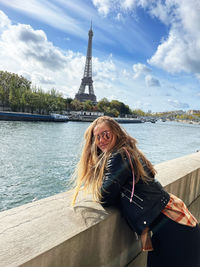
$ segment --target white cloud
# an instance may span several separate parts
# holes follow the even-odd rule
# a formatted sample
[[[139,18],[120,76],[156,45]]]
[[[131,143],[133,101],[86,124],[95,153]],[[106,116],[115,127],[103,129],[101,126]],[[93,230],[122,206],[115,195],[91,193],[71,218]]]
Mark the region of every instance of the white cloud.
[[[106,17],[109,14],[114,14],[114,17],[119,16],[123,18],[127,11],[131,14],[135,14],[138,8],[143,8],[151,16],[158,19],[163,23],[167,25],[169,29],[168,37],[164,40],[162,40],[155,53],[148,61],[148,63],[155,66],[163,69],[171,73],[178,73],[182,72],[193,73],[198,79],[200,74],[200,36],[199,32],[200,18],[200,0],[167,0],[163,1],[151,0],[106,0],[102,1],[98,0],[93,0],[94,5],[98,8],[98,11],[103,13]],[[137,78],[137,73],[135,75]]]
[[[32,17],[46,23],[51,26],[58,29],[69,32],[73,34],[81,37],[84,36],[84,31],[83,31],[81,26],[78,24],[76,19],[72,18],[72,16],[66,12],[58,5],[53,4],[52,1],[44,0],[43,1],[35,0],[26,1],[16,0],[9,1],[5,0],[1,0],[2,3],[7,6]]]
[[[122,14],[120,13],[119,12],[116,16],[116,20],[121,21],[122,19]]]
[[[120,3],[121,9],[128,10],[133,10],[137,8],[138,7],[146,8],[150,5],[155,3],[158,0],[123,0],[119,1],[116,1]]]
[[[190,107],[187,103],[183,103],[177,100],[168,99],[168,103],[174,108],[182,109],[186,109]]]
[[[148,8],[150,15],[157,18],[162,22],[165,24],[169,25],[169,24],[173,23],[174,19],[175,17],[176,19],[176,15],[174,11],[175,6],[174,5],[174,0],[168,0],[166,1],[162,1],[164,2],[158,1],[149,1],[151,2],[144,4],[146,5],[142,7]]]
[[[198,45],[198,40],[194,40],[191,36],[189,39],[188,35],[182,35],[182,33],[176,29],[171,29],[168,39],[158,46],[156,53],[152,57],[148,62],[149,63],[158,67],[160,67],[169,72],[174,73],[183,71],[186,72],[190,72],[194,73],[198,76],[200,73],[200,64],[199,60],[200,54],[200,38]]]
[[[80,73],[83,73],[85,58],[84,56],[78,53],[74,53],[71,51],[62,51],[49,42],[45,33],[40,30],[35,30],[29,25],[20,24],[16,25],[12,25],[10,21],[7,18],[7,28],[5,28],[0,36],[0,69],[19,74],[32,81],[32,84],[45,90],[51,89],[52,85],[66,96],[70,95],[74,97],[76,91],[78,91],[78,87],[81,80]]]
[[[121,7],[124,9],[130,9],[134,8],[136,4],[136,0],[124,0],[123,2],[122,0]]]
[[[121,75],[125,78],[130,78],[131,76],[130,72],[129,72],[125,69],[124,68],[121,72]]]
[[[146,83],[148,87],[160,87],[160,83],[158,79],[155,78],[150,75],[147,75],[145,78]]]
[[[4,31],[1,37],[0,45],[1,49],[0,54],[2,57],[6,54],[8,58],[13,58],[20,63],[20,61],[22,65],[23,63],[22,59],[30,65],[41,65],[45,68],[53,70],[55,72],[65,67],[67,59],[63,55],[58,48],[54,47],[53,44],[48,41],[45,33],[41,30],[33,30],[30,25],[19,24],[17,25],[13,25]]]
[[[145,77],[145,81],[147,86],[150,87],[160,87],[160,83],[158,79],[155,78],[151,75],[149,74],[153,72],[152,71],[151,68],[150,68],[144,64],[138,63],[133,65],[133,71],[134,73],[133,78],[136,79],[140,77]]]
[[[87,41],[87,32],[90,25],[92,19],[93,23],[96,27],[95,32],[95,37],[98,42],[106,44],[113,44],[116,37],[112,27],[108,27],[107,21],[102,20],[102,17],[98,15],[98,12],[96,12],[94,5],[91,5],[90,1],[86,1],[78,0],[74,1],[58,0],[54,1],[46,0],[28,0],[30,1],[14,0],[10,1],[4,0],[0,0],[3,5],[11,9],[14,9],[17,13],[21,14],[31,18],[36,21],[42,22],[42,24],[46,24],[51,27],[62,31],[68,34],[67,38],[71,38],[72,41],[74,36]],[[109,1],[111,0],[101,1],[97,1],[99,8],[99,12],[101,11],[104,15],[111,10],[111,7],[115,6],[115,0]]]
[[[152,70],[144,64],[138,63],[133,65],[134,79],[140,77],[141,75],[145,75],[152,72]]]
[[[197,0],[193,0],[189,1],[185,0],[169,0],[165,2],[168,3],[168,9],[165,9],[166,15],[168,15],[168,19],[170,22],[170,30],[168,38],[161,43],[158,47],[156,52],[148,62],[153,65],[160,67],[167,71],[172,73],[184,71],[185,72],[197,74],[197,78],[200,73],[200,37],[199,33],[200,17],[200,2]],[[154,15],[157,16],[161,19],[158,13],[154,12]]]
[[[36,81],[38,83],[46,85],[47,84],[51,85],[55,85],[55,82],[53,78],[49,76],[45,76],[44,74],[39,74],[41,73],[34,72],[34,73],[31,78],[33,82]]]
[[[135,101],[134,104],[134,109],[138,109],[147,110],[151,107],[151,104],[148,102],[146,102],[138,100],[139,101]]]
[[[98,10],[98,12],[104,16],[107,16],[108,12],[109,14],[110,8],[110,1],[108,0],[93,0],[94,7],[95,6]]]
[[[4,14],[6,13],[3,13],[0,9],[0,32],[4,30],[10,26],[10,22],[9,18]]]
[[[31,81],[32,79],[32,77],[30,73],[26,71],[20,71],[19,70],[18,75],[22,76],[28,80]]]
[[[93,58],[93,67],[94,65],[93,71],[93,75],[94,79],[96,76],[98,80],[99,80],[105,81],[105,79],[109,81],[110,80],[114,80],[116,77],[116,67],[112,60],[113,59],[107,58],[109,59],[102,62],[99,61],[98,58]]]
[[[200,79],[200,73],[198,74],[197,72],[196,77],[199,81]]]

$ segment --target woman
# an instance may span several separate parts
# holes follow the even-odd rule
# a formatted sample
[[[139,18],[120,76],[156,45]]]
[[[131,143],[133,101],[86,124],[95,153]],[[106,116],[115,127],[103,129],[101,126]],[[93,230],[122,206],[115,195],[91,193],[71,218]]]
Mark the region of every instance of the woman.
[[[200,229],[195,219],[182,201],[173,195],[166,192],[158,181],[154,178],[156,171],[151,163],[136,146],[136,140],[127,134],[114,119],[107,116],[103,116],[96,119],[88,128],[85,133],[85,143],[77,170],[77,182],[73,202],[74,203],[80,189],[89,190],[93,193],[94,199],[101,203],[105,207],[113,205],[117,205],[130,226],[141,238],[143,249],[149,251],[147,267],[189,267],[200,267]],[[153,235],[150,239],[150,230]]]

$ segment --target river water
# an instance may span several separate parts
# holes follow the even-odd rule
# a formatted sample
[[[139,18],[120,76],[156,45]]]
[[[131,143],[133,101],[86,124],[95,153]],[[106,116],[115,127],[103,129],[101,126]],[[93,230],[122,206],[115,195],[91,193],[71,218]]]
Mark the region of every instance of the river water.
[[[90,123],[82,122],[53,123],[49,122],[14,122],[0,121],[0,211],[12,208],[20,205],[65,191],[70,188],[70,177],[73,172],[80,155],[84,132]],[[195,125],[172,122],[158,122],[154,123],[128,124],[120,124],[125,128],[127,132],[138,140],[138,146],[151,161],[155,164],[168,160],[183,156],[200,150],[200,125]]]

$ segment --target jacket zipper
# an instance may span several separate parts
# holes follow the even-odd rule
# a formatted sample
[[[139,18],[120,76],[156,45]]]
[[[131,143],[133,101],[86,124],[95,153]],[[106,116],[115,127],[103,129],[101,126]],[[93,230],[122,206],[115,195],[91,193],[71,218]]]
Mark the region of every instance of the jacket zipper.
[[[143,209],[143,207],[138,204],[138,203],[133,200],[131,201],[141,209]],[[121,196],[124,197],[125,196],[130,202],[130,198],[123,193],[121,193]]]
[[[140,200],[141,201],[143,201],[143,199],[139,197],[139,196],[134,193],[134,196]],[[123,187],[123,189],[124,189],[130,193],[132,192],[128,189]]]

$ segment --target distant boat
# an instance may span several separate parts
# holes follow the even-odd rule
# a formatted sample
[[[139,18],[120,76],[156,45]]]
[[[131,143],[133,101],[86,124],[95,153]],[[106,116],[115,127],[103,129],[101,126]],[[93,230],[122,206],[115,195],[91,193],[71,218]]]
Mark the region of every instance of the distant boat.
[[[72,115],[74,116],[70,116],[69,119],[71,121],[90,122],[93,122],[95,119],[99,117],[100,116],[88,115]],[[141,123],[144,122],[140,119],[134,118],[127,118],[113,117],[113,119],[119,123]]]
[[[142,123],[144,122],[140,119],[134,118],[124,118],[116,117],[118,118],[114,118],[116,122],[117,121],[119,123]]]
[[[158,120],[155,118],[150,118],[146,117],[148,118],[144,118],[144,122],[149,122],[154,123]]]
[[[0,112],[0,120],[13,121],[37,121],[54,122],[65,122],[69,121],[69,120],[68,116],[64,115],[56,114],[45,115],[37,114],[26,113],[14,112]]]
[[[73,115],[69,116],[69,120],[71,121],[86,122],[93,122],[97,117],[98,119],[98,116],[88,115],[81,115],[77,114],[79,115]]]
[[[58,122],[69,121],[69,117],[65,115],[57,114],[50,114],[50,116],[54,119],[52,120]]]

